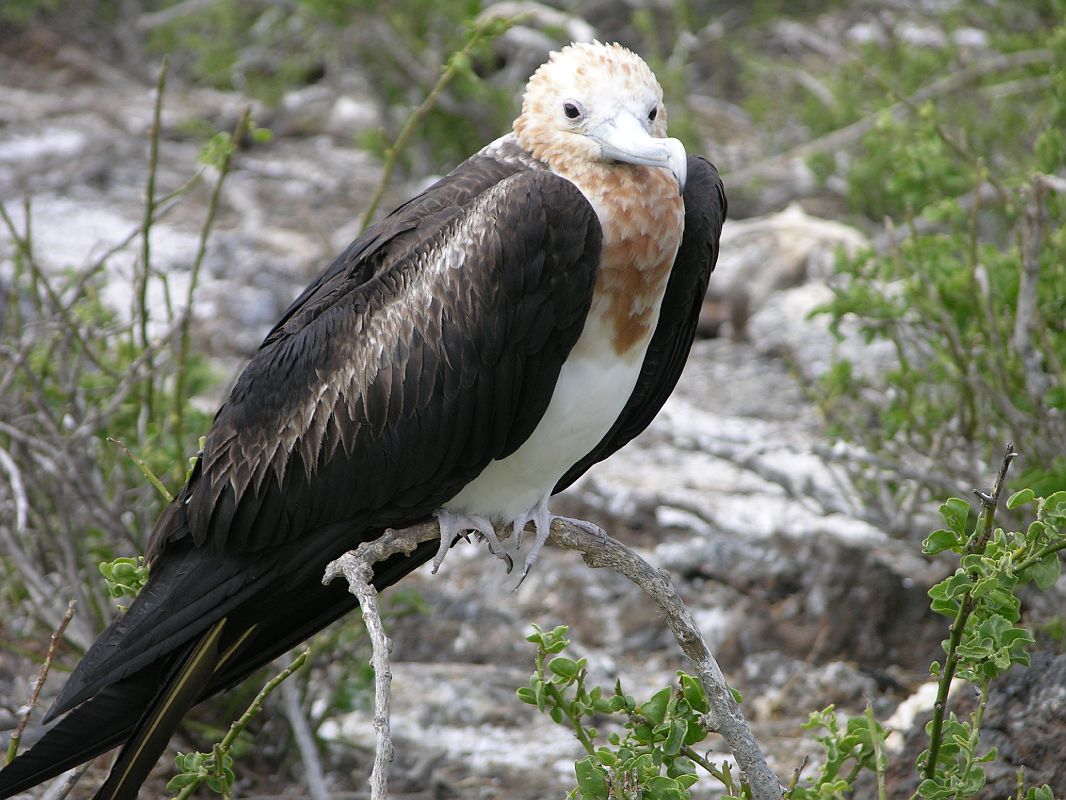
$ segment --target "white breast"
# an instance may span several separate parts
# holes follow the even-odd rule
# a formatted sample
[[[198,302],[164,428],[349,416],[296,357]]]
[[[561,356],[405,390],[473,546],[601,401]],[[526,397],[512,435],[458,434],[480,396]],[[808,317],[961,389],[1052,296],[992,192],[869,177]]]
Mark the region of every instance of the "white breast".
[[[484,516],[496,522],[506,523],[532,509],[548,495],[565,472],[599,443],[615,422],[632,393],[647,347],[647,340],[620,359],[611,347],[609,331],[598,317],[592,316],[562,369],[554,393],[543,418],[527,441],[507,458],[490,463],[475,480],[443,506],[447,511]]]

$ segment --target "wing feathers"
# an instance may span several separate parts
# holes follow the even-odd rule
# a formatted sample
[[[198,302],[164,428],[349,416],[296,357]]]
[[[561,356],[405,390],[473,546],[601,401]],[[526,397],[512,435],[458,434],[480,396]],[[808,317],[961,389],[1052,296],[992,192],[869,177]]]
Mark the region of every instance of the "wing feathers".
[[[332,308],[320,294],[307,297],[315,312],[291,311],[285,330],[275,331],[238,381],[217,419],[189,483],[161,519],[150,554],[159,564],[144,594],[83,661],[65,690],[60,708],[67,708],[193,637],[239,606],[273,593],[279,574],[326,561],[356,544],[368,525],[409,524],[437,509],[490,461],[516,449],[532,431],[546,407],[563,360],[577,338],[590,302],[601,240],[594,212],[574,186],[548,173],[523,173],[506,179],[452,216],[444,241],[425,237],[415,253],[357,287],[331,286]],[[557,251],[529,259],[547,237],[545,230],[565,220],[568,232],[557,240]],[[338,531],[309,551],[312,533],[332,526]],[[272,387],[288,382],[265,401],[259,387]],[[494,240],[487,253],[475,243]]]

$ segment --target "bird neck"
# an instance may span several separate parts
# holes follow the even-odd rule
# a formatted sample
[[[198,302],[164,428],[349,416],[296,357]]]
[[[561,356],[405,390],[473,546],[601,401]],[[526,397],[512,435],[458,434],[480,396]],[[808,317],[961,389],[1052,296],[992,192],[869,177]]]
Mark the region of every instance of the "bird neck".
[[[591,315],[600,316],[607,325],[615,354],[641,357],[658,320],[659,308],[684,228],[684,204],[675,178],[666,169],[623,164],[582,161],[553,167],[553,171],[574,183],[583,193],[597,213],[603,234],[603,244]]]

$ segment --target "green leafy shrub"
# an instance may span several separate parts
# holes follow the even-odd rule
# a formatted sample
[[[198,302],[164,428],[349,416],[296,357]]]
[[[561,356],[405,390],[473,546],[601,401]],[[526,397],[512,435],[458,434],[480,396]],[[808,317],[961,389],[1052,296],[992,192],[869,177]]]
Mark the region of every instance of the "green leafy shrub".
[[[852,160],[847,172],[847,197],[852,208],[875,219],[890,219],[878,248],[840,259],[832,299],[821,308],[836,332],[846,322],[855,326],[867,340],[889,342],[895,355],[894,367],[877,373],[839,358],[814,391],[832,436],[856,442],[899,470],[895,479],[856,470],[869,502],[899,504],[915,492],[922,499],[963,486],[971,463],[989,460],[1001,440],[1014,440],[1031,467],[1020,479],[1047,494],[1066,487],[1063,457],[1066,447],[1066,324],[1066,184],[1061,133],[1066,116],[1066,27],[1032,34],[1029,53],[1037,53],[1021,74],[1037,76],[1043,102],[1007,95],[990,115],[977,96],[916,106],[908,119],[884,113],[863,140],[863,155]],[[901,477],[909,464],[931,477],[921,486]]]
[[[927,555],[955,554],[960,564],[955,572],[929,590],[932,610],[952,620],[944,647],[944,661],[932,661],[929,672],[939,686],[932,719],[926,727],[929,743],[914,765],[922,779],[912,800],[963,800],[977,796],[986,781],[985,766],[998,758],[995,748],[981,748],[981,726],[993,683],[1015,665],[1028,666],[1034,638],[1021,623],[1020,587],[1031,582],[1039,591],[1053,587],[1061,576],[1060,552],[1066,549],[1066,490],[1041,499],[1031,488],[1013,494],[1006,503],[1007,511],[1032,506],[1033,518],[1028,525],[1010,531],[994,524],[1008,466],[1017,453],[1009,448],[996,482],[989,494],[977,493],[981,504],[975,515],[967,501],[953,497],[939,507],[945,526],[929,534],[922,547]],[[535,669],[527,686],[517,689],[517,696],[572,732],[588,754],[575,764],[576,787],[569,798],[664,798],[686,800],[701,775],[709,775],[724,787],[727,797],[750,797],[750,788],[732,775],[727,762],[715,766],[695,750],[710,734],[704,715],[711,710],[699,680],[679,671],[677,684],[661,689],[640,703],[616,684],[613,691],[587,686],[586,660],[563,655],[568,643],[564,625],[547,632],[535,626],[527,640],[536,645]],[[792,784],[784,794],[790,800],[841,800],[852,796],[863,773],[872,773],[883,799],[888,762],[885,747],[887,732],[868,706],[864,714],[846,718],[832,706],[812,713],[804,726],[823,749],[816,775],[800,780],[804,765],[798,765]],[[948,709],[951,686],[958,678],[973,684],[979,697],[977,708],[964,720]],[[1023,793],[1021,775],[1017,800],[1053,800],[1050,787],[1033,787]]]
[[[570,729],[589,755],[575,763],[576,788],[567,796],[583,800],[616,799],[685,800],[691,796],[688,790],[697,780],[697,765],[716,777],[733,792],[738,791],[726,763],[718,769],[694,749],[709,734],[699,718],[710,709],[702,686],[696,678],[679,671],[677,685],[663,688],[641,703],[624,692],[619,681],[610,693],[599,687],[587,688],[586,659],[573,659],[562,654],[569,643],[565,636],[567,628],[562,625],[547,633],[534,625],[534,632],[525,638],[537,646],[536,667],[528,686],[517,690],[518,699],[549,715],[554,722]],[[603,737],[592,719],[597,718],[618,728]]]

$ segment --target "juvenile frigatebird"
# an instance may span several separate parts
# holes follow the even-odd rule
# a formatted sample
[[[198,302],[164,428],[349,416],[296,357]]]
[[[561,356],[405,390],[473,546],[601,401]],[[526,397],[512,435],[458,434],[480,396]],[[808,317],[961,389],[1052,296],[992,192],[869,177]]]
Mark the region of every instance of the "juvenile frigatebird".
[[[726,212],[724,189],[715,168],[666,135],[666,113],[657,79],[640,58],[620,45],[574,44],[554,53],[530,78],[513,131],[490,144],[358,238],[303,291],[264,340],[217,414],[189,480],[157,520],[148,545],[150,579],[134,603],[95,640],[44,719],[67,715],[0,774],[0,797],[6,798],[125,742],[96,800],[133,799],[188,708],[225,689],[356,606],[345,585],[321,585],[325,564],[384,531],[438,517],[443,553],[461,531],[533,524],[537,536],[525,563],[527,572],[549,531],[549,498],[645,429],[673,389],[688,355]],[[375,585],[384,589],[432,557],[436,548],[426,545],[407,557],[395,557],[376,568]]]

